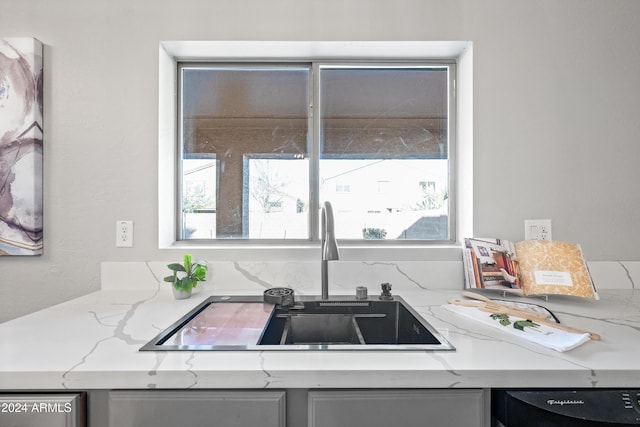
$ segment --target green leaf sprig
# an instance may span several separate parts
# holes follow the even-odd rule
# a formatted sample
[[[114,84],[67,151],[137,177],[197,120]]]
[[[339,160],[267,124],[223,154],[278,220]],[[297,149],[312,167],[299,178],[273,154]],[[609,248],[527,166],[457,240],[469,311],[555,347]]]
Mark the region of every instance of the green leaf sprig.
[[[490,317],[495,320],[499,321],[499,323],[503,326],[507,326],[511,324],[511,321],[509,320],[509,316],[505,314],[491,314]]]
[[[540,325],[530,320],[518,320],[514,322],[511,322],[508,315],[504,314],[491,314],[490,317],[495,320],[499,322],[503,326],[508,326],[513,323],[513,328],[523,331],[525,327],[539,327]]]
[[[519,330],[524,331],[524,327],[536,327],[540,326],[540,325],[530,320],[519,320],[514,323],[514,328]]]

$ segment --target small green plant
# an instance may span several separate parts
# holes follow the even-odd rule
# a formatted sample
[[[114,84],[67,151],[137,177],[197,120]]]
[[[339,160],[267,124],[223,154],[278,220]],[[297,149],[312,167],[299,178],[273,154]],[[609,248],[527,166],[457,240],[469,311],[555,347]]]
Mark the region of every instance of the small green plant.
[[[166,276],[163,281],[172,283],[175,289],[188,292],[189,291],[197,286],[197,282],[206,280],[207,266],[200,263],[193,263],[192,256],[189,254],[185,254],[183,258],[183,264],[177,263],[168,264],[167,266],[173,273],[174,275]]]

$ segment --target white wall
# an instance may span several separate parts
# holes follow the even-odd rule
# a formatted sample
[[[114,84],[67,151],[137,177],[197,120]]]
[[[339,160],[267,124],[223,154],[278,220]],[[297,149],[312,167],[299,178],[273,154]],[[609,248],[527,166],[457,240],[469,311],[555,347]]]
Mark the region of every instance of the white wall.
[[[32,36],[45,43],[45,256],[32,258],[0,257],[0,321],[98,289],[101,261],[156,260],[175,258],[176,252],[157,249],[158,97],[158,49],[160,40],[469,40],[474,42],[474,234],[495,235],[516,240],[522,239],[524,218],[552,218],[554,239],[581,242],[588,260],[639,260],[640,227],[636,226],[640,203],[640,167],[640,119],[640,26],[640,2],[633,0],[541,0],[533,2],[508,0],[269,0],[108,0],[51,2],[43,0],[0,0],[0,36]],[[115,220],[135,220],[135,248],[115,249]]]

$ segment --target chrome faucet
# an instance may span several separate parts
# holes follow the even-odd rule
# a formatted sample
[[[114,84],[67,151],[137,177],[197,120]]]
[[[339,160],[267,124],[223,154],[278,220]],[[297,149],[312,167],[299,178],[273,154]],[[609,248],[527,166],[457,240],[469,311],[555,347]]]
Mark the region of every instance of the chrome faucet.
[[[339,260],[339,252],[335,236],[333,211],[331,203],[327,201],[322,208],[321,223],[321,250],[322,254],[321,271],[321,279],[322,299],[324,300],[328,299],[329,278],[328,277],[328,260]]]

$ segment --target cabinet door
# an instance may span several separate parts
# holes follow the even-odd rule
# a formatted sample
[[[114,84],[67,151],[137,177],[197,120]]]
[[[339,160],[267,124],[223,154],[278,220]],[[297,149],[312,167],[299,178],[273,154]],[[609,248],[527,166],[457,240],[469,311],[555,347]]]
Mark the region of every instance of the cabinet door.
[[[347,390],[345,391],[313,391],[309,393],[309,427],[387,427],[391,426],[414,427],[481,427],[486,425],[489,418],[483,390]]]
[[[0,394],[0,426],[33,427],[84,427],[86,423],[86,413],[85,409],[86,401],[84,394],[68,393],[54,394],[15,393],[17,394]]]
[[[111,391],[109,398],[109,427],[207,427],[248,427],[252,426],[285,427],[285,391],[153,391]]]

